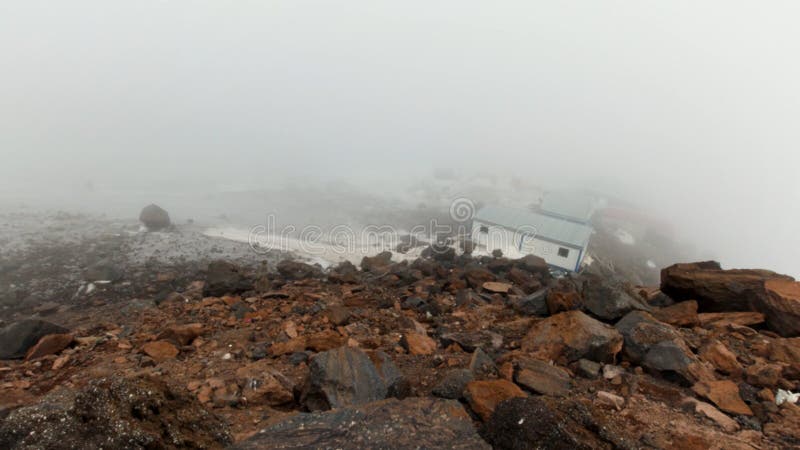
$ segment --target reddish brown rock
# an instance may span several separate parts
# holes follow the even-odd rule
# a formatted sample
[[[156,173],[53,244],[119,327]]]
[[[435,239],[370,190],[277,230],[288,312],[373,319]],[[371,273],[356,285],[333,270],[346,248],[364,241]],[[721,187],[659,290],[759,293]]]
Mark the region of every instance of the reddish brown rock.
[[[486,282],[496,281],[496,276],[487,270],[482,268],[477,268],[468,270],[464,274],[464,276],[471,288],[476,289],[482,286]]]
[[[732,376],[737,377],[742,373],[743,369],[736,357],[722,342],[715,341],[702,349],[699,355],[701,359],[710,363],[719,371]]]
[[[561,312],[574,310],[580,308],[581,304],[581,298],[579,293],[574,291],[568,292],[552,291],[547,295],[546,303],[551,316]]]
[[[698,319],[701,326],[705,328],[718,328],[727,326],[731,324],[741,326],[750,326],[760,324],[764,322],[765,318],[764,314],[757,312],[722,312],[718,313],[703,313],[698,315]]]
[[[622,336],[616,329],[600,322],[579,311],[568,311],[548,318],[535,324],[521,342],[521,349],[539,359],[544,360],[556,360],[562,359],[567,363],[576,361],[582,358],[600,362],[608,362],[613,360],[615,355],[621,351],[623,340]]]
[[[518,386],[511,382],[502,380],[474,381],[467,384],[464,394],[472,410],[485,421],[488,421],[497,406],[504,401],[511,398],[528,396]]]
[[[676,300],[696,300],[701,311],[717,312],[734,311],[752,311],[758,298],[763,292],[764,280],[778,278],[793,280],[789,277],[765,270],[738,269],[734,270],[722,270],[718,262],[711,261],[697,263],[677,264],[661,270],[661,291]]]
[[[304,351],[306,348],[306,341],[304,337],[300,337],[284,342],[277,342],[272,344],[269,348],[269,354],[273,356],[278,356],[300,352]]]
[[[30,360],[43,357],[44,356],[56,354],[67,348],[74,340],[72,334],[50,334],[41,338],[36,345],[29,350],[26,356],[26,360]]]
[[[698,312],[698,307],[697,302],[692,300],[677,303],[667,307],[659,309],[653,312],[653,316],[660,321],[667,323],[674,326],[683,327],[692,327],[699,324]]]
[[[171,326],[160,333],[157,337],[158,340],[166,340],[180,346],[190,345],[194,339],[201,335],[203,331],[203,325],[199,323],[191,323],[193,324]]]
[[[508,293],[512,286],[511,284],[499,282],[486,282],[482,284],[482,288],[487,291],[494,293],[504,293],[502,294]]]
[[[746,379],[747,383],[760,387],[766,387],[771,388],[777,386],[781,378],[782,372],[782,366],[775,364],[767,364],[757,363],[747,368],[746,373]]]
[[[709,400],[717,406],[721,410],[732,414],[752,416],[753,412],[741,398],[737,384],[729,380],[714,381],[700,382],[694,385],[692,389],[695,393]]]
[[[340,347],[346,342],[346,338],[334,330],[327,330],[307,336],[305,340],[305,344],[307,348],[317,352],[322,352]]]
[[[179,350],[171,343],[167,341],[162,340],[160,341],[148,342],[141,348],[145,353],[158,363],[174,358],[179,354]]]
[[[408,352],[413,355],[431,355],[436,351],[437,345],[436,341],[429,337],[421,334],[411,332],[406,334],[401,338],[401,343]]]
[[[797,336],[800,335],[800,282],[792,281],[785,279],[770,279],[765,282],[766,295],[760,298],[759,306],[759,310],[765,314],[767,323],[771,329],[785,337]]]
[[[276,406],[288,403],[294,400],[291,384],[278,372],[272,369],[265,360],[262,360],[237,369],[236,374],[242,394],[243,401],[250,405],[265,405]]]

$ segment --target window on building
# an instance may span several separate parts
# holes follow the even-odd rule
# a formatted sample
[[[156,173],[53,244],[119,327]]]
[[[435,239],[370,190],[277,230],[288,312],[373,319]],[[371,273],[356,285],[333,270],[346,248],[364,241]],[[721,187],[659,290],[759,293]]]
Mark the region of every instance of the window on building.
[[[481,233],[488,234],[489,230],[488,226],[482,225],[479,230],[480,232]]]
[[[569,249],[561,247],[558,250],[558,256],[563,257],[565,258],[569,256]]]

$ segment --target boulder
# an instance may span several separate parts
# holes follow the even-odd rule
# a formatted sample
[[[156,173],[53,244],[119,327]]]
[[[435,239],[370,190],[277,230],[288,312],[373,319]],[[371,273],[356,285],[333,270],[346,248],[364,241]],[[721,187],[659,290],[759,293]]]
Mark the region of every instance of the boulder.
[[[470,269],[464,272],[464,277],[468,283],[473,289],[477,289],[481,287],[484,283],[489,282],[495,281],[496,277],[493,273],[486,269],[478,267]]]
[[[612,445],[601,439],[567,414],[558,409],[558,405],[544,397],[529,397],[527,398],[513,398],[504,402],[497,406],[489,421],[484,426],[484,436],[495,449],[521,450],[534,449],[575,450],[609,449]]]
[[[388,251],[384,251],[375,256],[371,257],[366,256],[362,258],[361,264],[361,269],[366,272],[377,272],[375,273],[387,272],[391,263],[392,253]]]
[[[322,271],[319,267],[293,260],[285,259],[278,263],[276,267],[281,276],[288,280],[301,280],[315,278],[321,278],[323,275]]]
[[[157,335],[156,339],[169,341],[176,345],[181,346],[189,345],[198,337],[203,333],[203,325],[200,323],[191,323],[193,324],[179,325],[173,325],[168,327]]]
[[[277,406],[289,403],[294,400],[291,383],[281,374],[270,367],[270,362],[262,360],[241,367],[235,371],[243,400],[249,405],[262,405]]]
[[[12,411],[6,419],[0,423],[0,448],[53,449],[88,448],[222,448],[232,442],[225,423],[205,410],[196,399],[184,390],[173,390],[163,381],[147,378],[117,378],[94,380],[79,390],[61,388],[49,393],[36,404]]]
[[[495,363],[481,348],[477,348],[473,353],[470,360],[469,369],[478,379],[483,379],[498,376],[498,369]]]
[[[720,380],[716,381],[704,381],[696,384],[691,388],[696,394],[709,400],[717,406],[721,410],[731,414],[752,416],[753,412],[741,398],[737,384],[729,380]]]
[[[139,220],[143,223],[148,230],[153,231],[164,229],[171,225],[170,217],[166,210],[154,204],[150,204],[142,209],[139,216]]]
[[[691,300],[673,304],[669,306],[652,311],[652,315],[659,321],[678,327],[686,327],[690,328],[699,324],[698,311],[698,305],[696,301]]]
[[[763,284],[766,279],[781,278],[788,280],[793,278],[765,270],[740,269],[732,270],[722,270],[718,262],[711,261],[694,263],[676,264],[661,270],[661,291],[676,300],[697,300],[700,312],[750,311],[754,309],[755,302],[763,291]]]
[[[487,352],[498,349],[503,345],[503,337],[496,333],[486,330],[480,330],[478,331],[470,331],[447,333],[442,334],[440,338],[443,346],[445,348],[455,343],[468,352],[474,352],[478,347]]]
[[[543,395],[556,396],[563,396],[567,395],[571,387],[571,382],[569,373],[563,369],[538,360],[526,358],[526,359],[519,361],[519,369],[516,374],[515,380],[517,384],[529,390]]]
[[[703,366],[687,345],[680,334],[673,327],[657,320],[647,312],[635,311],[630,313],[617,323],[616,327],[624,338],[624,353],[632,362],[648,369],[660,372],[667,372],[667,375],[674,373],[690,384],[714,376],[705,372]]]
[[[19,359],[24,358],[30,349],[40,341],[44,336],[52,334],[65,334],[70,330],[46,321],[35,319],[25,319],[8,325],[0,330],[0,359]]]
[[[518,268],[534,274],[540,275],[542,279],[546,279],[550,277],[550,271],[547,263],[542,257],[530,254],[513,261],[514,266]]]
[[[437,347],[436,341],[425,335],[413,332],[407,332],[401,339],[401,345],[412,355],[431,355],[436,351]]]
[[[585,274],[582,291],[583,307],[585,311],[598,318],[605,321],[613,321],[619,319],[629,312],[635,310],[651,310],[651,308],[638,298],[630,294],[625,288],[622,283],[614,280],[610,280],[593,274]]]
[[[301,403],[311,411],[326,410],[367,403],[383,399],[388,395],[388,388],[380,373],[367,354],[358,349],[347,347],[342,347],[317,354],[311,361],[307,378],[301,394]]]
[[[765,282],[765,286],[766,294],[759,298],[757,310],[765,314],[767,324],[772,330],[785,337],[800,336],[800,282],[792,281],[785,279],[770,279]]]
[[[521,342],[521,349],[539,359],[572,362],[584,358],[600,362],[608,362],[613,360],[616,354],[620,352],[623,340],[622,336],[616,329],[588,316],[582,312],[576,310],[557,314],[533,325]]]
[[[706,361],[713,365],[719,372],[732,376],[737,377],[741,375],[743,371],[741,364],[739,363],[735,354],[729,350],[725,344],[719,341],[713,341],[701,349],[699,356],[702,360]]]
[[[474,380],[474,375],[472,371],[467,369],[454,369],[447,372],[444,377],[440,380],[432,390],[432,394],[438,397],[456,400],[462,398],[466,385]]]
[[[148,342],[142,346],[142,351],[153,359],[157,363],[159,363],[177,357],[179,350],[171,343],[165,340],[158,340],[160,341]]]
[[[698,320],[701,327],[708,328],[718,328],[727,327],[728,325],[747,326],[762,324],[765,320],[764,314],[757,312],[720,312],[716,313],[704,313],[698,314]]]
[[[222,260],[218,260],[210,263],[208,267],[206,278],[206,282],[203,289],[203,295],[207,297],[220,297],[229,294],[238,294],[253,289],[253,284],[245,275],[239,266],[230,262]]]
[[[404,400],[390,399],[357,406],[346,407],[332,411],[293,415],[262,430],[232,448],[243,450],[251,450],[273,448],[298,449],[315,448],[351,450],[370,449],[490,449],[477,433],[468,414],[457,401],[432,398],[408,398]]]
[[[538,316],[543,317],[549,315],[549,312],[547,304],[548,289],[545,288],[523,297],[514,297],[510,299],[510,303],[514,310],[521,314],[532,316]]]
[[[348,283],[353,285],[359,281],[359,272],[357,267],[349,261],[343,261],[331,270],[328,275],[329,281],[336,283],[344,284]]]
[[[56,354],[67,348],[72,343],[74,339],[71,334],[50,334],[41,338],[38,343],[27,352],[26,356],[26,360],[30,360],[50,355]]]
[[[479,417],[485,421],[489,420],[497,405],[510,398],[517,397],[528,397],[518,386],[511,382],[506,380],[500,379],[501,380],[473,381],[467,384],[464,392],[464,396],[471,408]]]

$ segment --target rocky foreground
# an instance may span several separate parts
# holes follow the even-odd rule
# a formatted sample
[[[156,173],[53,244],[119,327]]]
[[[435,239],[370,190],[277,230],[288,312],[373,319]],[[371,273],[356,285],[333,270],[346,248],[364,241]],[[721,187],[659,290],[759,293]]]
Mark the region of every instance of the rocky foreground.
[[[219,260],[194,275],[155,272],[137,282],[176,288],[153,302],[141,302],[132,308],[122,303],[85,303],[80,320],[67,321],[45,309],[7,323],[0,333],[0,448],[449,448],[556,449],[627,448],[765,449],[800,447],[800,408],[796,403],[800,377],[800,284],[789,277],[761,270],[722,270],[714,263],[681,264],[664,269],[660,287],[631,286],[597,266],[578,276],[554,279],[540,258],[471,257],[438,247],[412,263],[392,263],[390,252],[362,260],[361,267],[346,263],[329,270],[287,259],[266,270]]]

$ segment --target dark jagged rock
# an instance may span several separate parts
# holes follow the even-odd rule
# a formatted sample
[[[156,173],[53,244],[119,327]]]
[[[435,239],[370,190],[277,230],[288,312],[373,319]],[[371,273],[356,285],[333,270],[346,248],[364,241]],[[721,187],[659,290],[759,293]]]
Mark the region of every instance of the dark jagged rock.
[[[470,361],[469,368],[478,380],[498,376],[498,369],[495,363],[481,348],[477,348],[473,353]]]
[[[288,280],[298,280],[315,278],[319,278],[323,275],[321,270],[319,267],[300,262],[286,259],[278,263],[276,268],[281,275]]]
[[[512,298],[510,301],[511,306],[518,312],[525,315],[543,317],[549,314],[547,303],[548,289],[542,289],[531,294],[521,297]]]
[[[166,449],[223,447],[231,442],[226,425],[215,416],[209,413],[193,398],[182,392],[172,390],[160,381],[145,378],[106,380],[95,380],[80,391],[61,389],[48,394],[37,404],[15,410],[0,424],[0,448],[51,449],[86,448],[161,448]]]
[[[445,375],[433,389],[432,392],[435,396],[448,399],[458,399],[462,398],[464,390],[467,384],[474,380],[474,375],[472,371],[467,369],[453,369],[445,374]]]
[[[584,310],[596,317],[605,321],[613,321],[619,319],[629,312],[635,310],[643,310],[650,311],[650,307],[626,291],[622,283],[613,280],[605,279],[593,274],[585,274],[582,292],[583,304]]]
[[[483,428],[483,435],[495,449],[524,450],[537,448],[559,450],[586,450],[611,448],[612,447],[568,415],[555,408],[553,404],[540,397],[530,397],[526,398],[513,398],[500,404]]]
[[[633,362],[651,370],[675,373],[689,383],[710,377],[706,374],[702,365],[686,344],[681,335],[670,325],[660,322],[645,312],[635,311],[630,313],[617,323],[616,327],[624,338],[624,353]]]
[[[491,449],[477,434],[466,411],[457,401],[431,398],[409,398],[404,400],[391,399],[322,413],[298,414],[265,429],[233,448],[242,450],[269,449],[305,449],[309,448],[354,450],[367,449]]]
[[[143,208],[140,213],[139,220],[146,226],[148,230],[154,231],[164,229],[171,225],[170,218],[168,212],[154,203]]]
[[[496,333],[486,330],[482,330],[471,332],[462,332],[446,333],[441,336],[442,346],[445,348],[455,343],[459,345],[464,351],[472,352],[479,348],[487,352],[498,349],[502,346],[503,340],[502,336]]]
[[[366,256],[362,258],[361,264],[361,269],[366,272],[386,272],[391,264],[392,253],[388,251],[384,251],[375,256],[371,257]]]
[[[342,347],[318,354],[311,361],[308,374],[301,397],[301,403],[311,411],[325,410],[372,402],[386,398],[388,391],[386,383],[380,373],[367,354],[360,350],[347,347]]]
[[[25,357],[30,348],[36,345],[42,337],[52,334],[63,334],[69,331],[65,328],[49,322],[36,319],[27,319],[10,324],[0,331],[0,359],[17,359]]]
[[[228,294],[237,294],[253,289],[252,282],[245,275],[239,266],[228,261],[218,260],[210,263],[207,271],[206,282],[203,291],[203,296],[222,296]]]
[[[359,272],[357,267],[349,261],[344,261],[332,269],[328,275],[328,278],[331,282],[343,284],[348,283],[357,283],[359,280]]]

